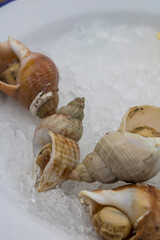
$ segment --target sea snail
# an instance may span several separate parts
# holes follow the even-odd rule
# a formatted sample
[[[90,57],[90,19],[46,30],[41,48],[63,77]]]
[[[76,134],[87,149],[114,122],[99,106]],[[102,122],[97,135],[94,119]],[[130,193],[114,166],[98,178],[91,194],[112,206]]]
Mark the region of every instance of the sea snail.
[[[10,36],[7,42],[0,42],[0,91],[16,99],[24,106],[29,109],[33,116],[37,116],[43,118],[56,112],[58,101],[58,71],[55,65],[51,59],[44,55],[39,53],[32,52],[27,48],[19,42],[11,37]]]
[[[59,109],[56,114],[49,116],[43,120],[41,124],[36,128],[33,140],[33,148],[36,159],[35,162],[36,162],[35,167],[36,182],[35,186],[36,186],[38,192],[46,191],[56,187],[60,185],[67,180],[71,172],[76,166],[80,159],[80,153],[78,143],[82,135],[83,130],[82,121],[84,114],[83,110],[84,108],[84,98],[77,98],[71,102],[67,105]]]
[[[107,240],[159,240],[160,238],[160,191],[156,188],[152,186],[148,185],[137,184],[135,185],[128,185],[111,190],[97,190],[92,192],[88,191],[81,191],[79,194],[79,199],[82,204],[89,205],[90,215],[93,224],[97,232]]]
[[[78,165],[75,170],[73,170],[69,178],[73,180],[83,181],[90,182],[98,181],[104,183],[112,183],[120,180],[133,183],[146,181],[150,179],[158,173],[160,169],[160,108],[154,106],[146,105],[135,107],[129,109],[123,117],[121,125],[117,131],[108,133],[100,139],[98,143],[97,143],[93,152],[88,154],[81,164]]]

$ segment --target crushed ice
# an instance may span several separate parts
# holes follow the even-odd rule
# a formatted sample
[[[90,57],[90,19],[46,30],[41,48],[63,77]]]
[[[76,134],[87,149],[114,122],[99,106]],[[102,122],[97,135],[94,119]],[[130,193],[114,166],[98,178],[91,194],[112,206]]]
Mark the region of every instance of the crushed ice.
[[[83,24],[75,25],[72,30],[59,38],[53,46],[49,46],[48,51],[56,63],[60,73],[59,96],[60,94],[60,106],[64,105],[77,96],[85,97],[86,101],[84,124],[84,135],[80,142],[81,154],[81,160],[94,148],[95,144],[106,132],[114,130],[119,126],[122,116],[129,107],[142,104],[160,105],[160,97],[159,93],[160,85],[160,43],[156,38],[157,30],[149,26],[139,24],[139,26],[120,25],[115,25],[106,21],[98,20],[89,24]],[[0,93],[0,129],[1,133],[0,160],[0,179],[18,193],[10,196],[18,205],[34,215],[39,217],[52,226],[53,225],[62,230],[71,236],[76,236],[76,239],[97,239],[96,233],[94,233],[88,214],[86,214],[87,208],[80,205],[77,196],[80,190],[85,189],[108,188],[112,185],[105,185],[98,183],[91,184],[73,182],[69,181],[65,183],[59,188],[45,193],[37,194],[33,186],[32,175],[33,154],[32,151],[32,139],[34,130],[39,121],[32,118],[28,111],[23,108],[20,104]],[[149,182],[159,187],[160,174]]]

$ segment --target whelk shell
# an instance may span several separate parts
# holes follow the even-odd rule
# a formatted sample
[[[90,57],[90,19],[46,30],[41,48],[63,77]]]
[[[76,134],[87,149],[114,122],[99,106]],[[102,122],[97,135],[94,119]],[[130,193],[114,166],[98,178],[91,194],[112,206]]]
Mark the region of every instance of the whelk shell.
[[[29,109],[33,116],[37,116],[43,118],[56,112],[58,101],[58,71],[55,65],[51,59],[44,55],[39,53],[32,52],[27,48],[19,42],[11,37],[10,36],[7,42],[0,42],[0,91],[16,99],[24,106]]]
[[[148,185],[137,184],[135,185],[129,185],[117,188],[113,190],[99,190],[91,192],[87,191],[81,191],[79,194],[79,198],[81,203],[89,206],[90,211],[90,215],[93,224],[97,232],[101,235],[107,240],[123,240],[160,240],[160,191],[156,188],[152,186]]]
[[[78,143],[82,135],[83,130],[82,121],[84,115],[83,111],[84,107],[84,98],[77,98],[71,102],[67,105],[58,110],[56,114],[49,116],[45,119],[42,122],[36,129],[35,132],[33,142],[34,153],[36,157],[36,187],[39,192],[45,191],[50,189],[55,188],[60,185],[67,180],[69,175],[79,162],[80,158],[80,153]]]
[[[74,180],[92,182],[97,181],[105,183],[112,183],[120,180],[134,183],[138,182],[142,182],[150,179],[158,173],[160,169],[160,108],[148,105],[144,105],[142,106],[134,107],[129,109],[123,117],[121,125],[117,131],[108,133],[99,140],[95,147],[94,151],[86,156],[82,163],[77,166],[70,176],[70,179]]]

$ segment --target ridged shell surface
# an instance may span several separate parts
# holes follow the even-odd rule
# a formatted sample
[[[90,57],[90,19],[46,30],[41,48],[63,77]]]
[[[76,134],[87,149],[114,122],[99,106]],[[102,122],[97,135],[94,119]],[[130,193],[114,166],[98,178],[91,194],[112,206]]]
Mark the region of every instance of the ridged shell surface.
[[[116,132],[109,133],[100,139],[96,146],[94,151],[97,152],[100,157],[107,165],[111,169],[113,174],[120,180],[130,182],[138,182],[145,181],[151,178],[157,174],[160,168],[160,163],[159,159],[160,153],[160,140],[156,144],[153,138],[153,142],[149,139],[126,132],[124,133],[116,131]]]
[[[78,165],[75,170],[74,169],[70,176],[70,179],[74,180],[91,182],[98,181],[105,183],[112,183],[120,180],[133,183],[146,181],[152,178],[159,172],[160,168],[160,108],[148,105],[143,105],[138,107],[130,108],[124,116],[121,125],[117,131],[108,133],[99,140],[95,147],[94,151],[88,154],[81,164]]]
[[[50,157],[49,161],[45,167],[38,181],[38,191],[40,192],[48,190],[56,187],[63,183],[67,178],[69,174],[75,167],[79,161],[80,155],[79,148],[77,143],[58,134],[53,133],[50,131],[47,133],[49,133],[51,140],[51,144],[52,148]]]
[[[46,129],[50,130],[55,133],[60,134],[66,137],[75,141],[79,141],[82,135],[83,130],[82,123],[80,120],[71,118],[71,117],[66,115],[60,114],[55,114],[53,115],[48,117],[44,119],[40,125],[36,128],[36,130],[35,134],[36,134],[43,129]]]
[[[80,158],[79,147],[77,142],[79,141],[82,135],[83,129],[82,123],[81,116],[85,114],[83,113],[84,105],[84,98],[77,98],[71,102],[67,105],[58,110],[56,114],[49,116],[42,121],[35,131],[33,141],[33,146],[34,154],[36,158],[36,167],[38,167],[40,171],[38,175],[36,171],[36,184],[38,191],[44,191],[49,190],[58,186],[68,179],[72,171],[76,166],[79,162]],[[70,117],[70,108],[67,106],[72,106],[73,111]],[[79,109],[80,113],[78,116],[77,109]],[[62,115],[61,110],[64,110]],[[73,110],[76,109],[76,111]],[[38,187],[37,185],[38,181]],[[46,183],[49,182],[49,184]]]
[[[73,118],[80,119],[78,120],[83,120],[84,116],[84,98],[76,98],[76,102],[75,100],[70,102],[68,105],[61,108],[56,112],[59,114],[65,114]]]
[[[11,37],[10,36],[8,42],[4,43],[0,43],[0,76],[5,68],[6,70],[8,64],[13,60],[18,59],[20,63],[20,68],[14,85],[3,83],[5,82],[0,81],[0,90],[6,94],[17,99],[22,105],[29,109],[34,116],[39,116],[41,119],[56,112],[57,107],[58,103],[58,81],[59,77],[58,75],[58,71],[54,63],[51,59],[44,55],[39,53],[32,52],[22,44]]]
[[[56,68],[53,62],[47,57],[41,54],[37,53],[30,53],[23,61],[21,67],[21,71],[20,71],[17,79],[17,83],[20,87],[18,92],[17,95],[18,100],[27,108],[29,108],[31,103],[40,92],[46,93],[51,91],[54,92],[52,93],[57,92],[58,80],[58,73]]]

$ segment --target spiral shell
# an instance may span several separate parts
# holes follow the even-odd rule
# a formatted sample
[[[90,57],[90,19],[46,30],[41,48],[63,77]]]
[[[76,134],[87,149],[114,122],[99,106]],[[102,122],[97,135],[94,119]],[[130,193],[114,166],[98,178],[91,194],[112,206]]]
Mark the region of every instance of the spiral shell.
[[[56,112],[57,107],[58,103],[58,71],[53,61],[43,54],[32,52],[22,44],[11,37],[9,37],[8,41],[0,44],[0,91],[16,99],[24,106],[29,109],[33,116],[37,116],[43,118]]]
[[[93,224],[97,232],[101,235],[107,240],[141,240],[160,240],[160,191],[156,188],[152,186],[148,185],[137,184],[135,185],[129,185],[117,188],[113,190],[99,190],[91,192],[87,191],[81,191],[79,194],[79,198],[81,203],[89,206],[90,211],[90,215]]]
[[[49,116],[43,120],[41,124],[36,128],[33,140],[33,147],[34,153],[36,157],[36,169],[35,173],[36,177],[36,183],[35,185],[39,193],[56,187],[60,185],[67,180],[69,175],[79,162],[80,158],[80,153],[78,143],[82,135],[83,130],[82,121],[84,115],[83,111],[84,107],[84,98],[77,98],[71,102],[67,105],[58,110],[56,114]]]
[[[144,106],[134,107],[129,109],[124,116],[121,124],[118,131],[108,133],[99,140],[95,147],[94,151],[86,156],[82,163],[77,166],[70,176],[70,179],[74,180],[92,182],[97,181],[105,183],[112,183],[120,180],[128,182],[142,182],[150,179],[158,173],[160,169],[160,108],[148,105],[142,105]]]

